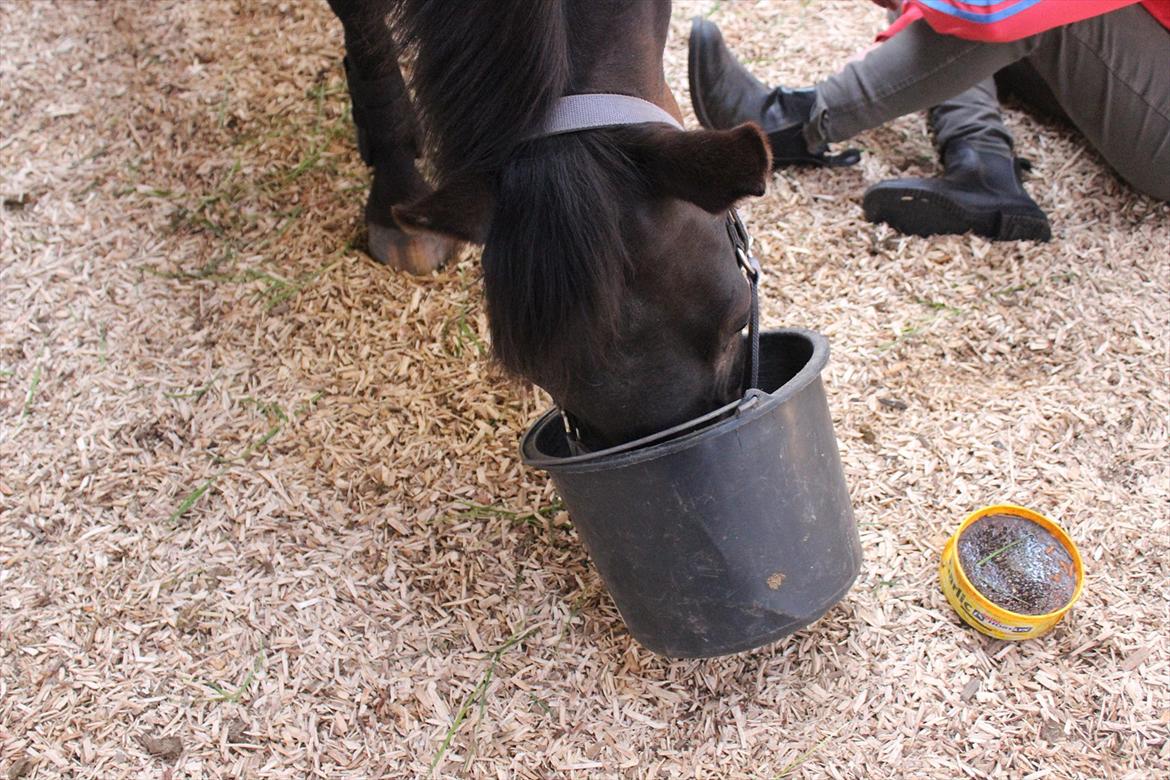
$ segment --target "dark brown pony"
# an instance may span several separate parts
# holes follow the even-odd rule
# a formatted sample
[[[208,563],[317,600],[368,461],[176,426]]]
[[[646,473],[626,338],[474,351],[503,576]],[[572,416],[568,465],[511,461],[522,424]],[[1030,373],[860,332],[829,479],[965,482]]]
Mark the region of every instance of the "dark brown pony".
[[[740,333],[749,315],[749,288],[739,269],[725,229],[725,213],[741,197],[763,194],[770,164],[766,139],[753,124],[726,131],[681,131],[664,124],[640,124],[539,138],[540,126],[557,99],[567,94],[618,93],[640,97],[682,119],[661,67],[670,11],[670,0],[329,0],[345,29],[348,75],[362,155],[375,171],[366,213],[374,256],[396,268],[425,273],[442,263],[459,241],[483,242],[484,286],[495,358],[508,370],[542,386],[579,424],[583,443],[595,449],[651,433],[704,413],[740,394],[743,360]],[[439,178],[434,189],[420,176],[415,160],[425,150]],[[412,62],[409,93],[399,70],[399,54]]]

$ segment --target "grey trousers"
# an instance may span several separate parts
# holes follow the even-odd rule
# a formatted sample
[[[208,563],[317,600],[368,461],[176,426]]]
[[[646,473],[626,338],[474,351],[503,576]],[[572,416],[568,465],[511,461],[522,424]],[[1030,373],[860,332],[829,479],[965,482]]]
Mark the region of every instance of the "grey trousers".
[[[916,22],[817,86],[818,98],[805,133],[811,147],[824,142],[839,142],[897,117],[933,106],[931,121],[940,147],[961,136],[983,150],[1010,155],[1011,139],[1000,118],[992,75],[1021,60],[1038,75],[1069,119],[1125,181],[1141,192],[1170,202],[1170,33],[1139,4],[1009,43],[974,42],[936,33],[923,21]]]

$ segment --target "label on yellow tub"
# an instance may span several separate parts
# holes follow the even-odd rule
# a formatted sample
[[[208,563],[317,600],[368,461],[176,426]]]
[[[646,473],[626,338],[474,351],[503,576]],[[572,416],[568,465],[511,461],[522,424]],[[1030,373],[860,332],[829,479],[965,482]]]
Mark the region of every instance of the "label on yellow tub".
[[[955,578],[953,567],[949,565],[953,546],[949,542],[947,546],[949,554],[944,553],[943,564],[940,571],[943,591],[951,605],[967,623],[984,633],[997,638],[1011,640],[1028,638],[1039,633],[1034,627],[1023,625],[1010,625],[1000,621],[976,607],[964,594]]]

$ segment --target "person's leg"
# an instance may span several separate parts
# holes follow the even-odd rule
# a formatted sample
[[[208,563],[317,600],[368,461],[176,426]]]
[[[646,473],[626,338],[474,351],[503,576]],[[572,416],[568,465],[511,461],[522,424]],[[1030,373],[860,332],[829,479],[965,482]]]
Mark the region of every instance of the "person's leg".
[[[939,177],[890,179],[869,187],[863,198],[863,211],[868,221],[889,224],[901,233],[925,235],[972,233],[996,240],[1050,240],[1051,230],[1047,216],[1022,188],[1014,157],[1012,137],[1003,123],[995,81],[989,78],[929,109],[927,118],[945,171]]]
[[[692,102],[701,125],[724,129],[746,121],[758,122],[769,136],[777,166],[796,164],[840,164],[841,160],[825,153],[828,143],[839,141],[908,113],[943,104],[942,121],[944,135],[953,128],[959,135],[972,130],[971,121],[995,115],[994,102],[988,107],[985,94],[977,93],[956,97],[989,78],[1001,68],[1029,54],[1036,44],[1031,40],[1007,44],[983,44],[935,34],[924,21],[917,22],[810,90],[771,89],[754,78],[732,55],[714,23],[697,17],[692,24],[689,69]],[[1009,138],[999,121],[981,139],[990,147],[996,134]],[[966,107],[947,112],[946,107]]]
[[[996,73],[994,79],[1000,98],[1015,102],[1026,111],[1042,121],[1055,121],[1067,124],[1069,120],[1047,83],[1042,79],[1028,59],[1023,59]]]
[[[816,86],[817,98],[804,132],[810,147],[843,140],[903,115],[948,102],[989,79],[998,71],[1032,53],[1037,45],[1036,36],[1015,42],[991,44],[965,40],[936,33],[923,21],[918,20]],[[986,111],[987,101],[977,99],[964,101]],[[955,117],[962,123],[964,112]]]
[[[924,236],[970,232],[995,240],[1050,240],[1051,230],[1047,216],[1023,189],[1012,149],[1012,139],[1002,121],[994,81],[987,79],[930,109],[929,120],[944,168],[943,175],[929,178],[906,178],[883,181],[868,188],[861,203],[867,220],[889,224],[900,232]]]
[[[1011,138],[1001,119],[991,75],[997,67],[1027,52],[1027,47],[1005,48],[973,70],[958,59],[980,55],[977,44],[950,38],[950,46],[929,47],[921,40],[925,25],[915,24],[813,90],[771,89],[754,78],[731,54],[713,22],[696,18],[692,28],[689,65],[692,99],[699,120],[705,127],[726,128],[745,121],[757,121],[767,133],[777,167],[798,164],[834,164],[844,156],[827,155],[827,143],[842,126],[841,137],[933,104],[930,118],[946,171],[940,178],[887,180],[869,189],[862,204],[869,220],[889,223],[901,232],[923,235],[970,232],[1000,240],[1046,240],[1051,236],[1047,217],[1021,187],[1011,149]]]
[[[923,21],[917,21],[816,87],[811,102],[807,91],[771,90],[753,81],[725,47],[713,24],[697,22],[692,32],[692,100],[705,127],[752,120],[760,123],[772,143],[789,145],[795,133],[803,134],[810,154],[902,115],[940,103],[972,87],[1011,64],[1026,57],[1051,90],[1067,115],[1111,164],[1138,190],[1170,201],[1170,68],[1165,67],[1170,50],[1170,33],[1142,7],[1136,5],[1008,43],[972,42],[936,33]]]
[[[1011,135],[1003,123],[995,81],[990,77],[953,97],[940,102],[928,111],[928,120],[940,157],[944,156],[948,144],[953,141],[964,141],[977,151],[1009,158],[1013,156],[1013,143]]]
[[[1046,32],[1028,59],[1070,119],[1125,181],[1136,189],[1161,200],[1170,200],[1170,32],[1141,7],[1136,5]]]
[[[1143,8],[1137,5],[1047,31],[1013,43],[991,44],[966,41],[938,34],[921,20],[817,86],[817,99],[804,132],[810,146],[845,140],[860,132],[967,88],[1018,60],[1025,60],[1041,78],[1068,117],[1123,178],[1138,190],[1163,200],[1170,200],[1170,66],[1170,33]]]

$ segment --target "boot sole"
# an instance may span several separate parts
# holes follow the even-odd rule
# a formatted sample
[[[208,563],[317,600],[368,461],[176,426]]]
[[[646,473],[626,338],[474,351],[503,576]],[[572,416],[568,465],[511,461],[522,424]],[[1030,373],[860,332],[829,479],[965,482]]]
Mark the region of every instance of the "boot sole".
[[[1026,240],[1046,242],[1051,238],[1050,223],[1042,211],[1027,209],[1004,209],[984,210],[970,209],[939,193],[909,188],[887,187],[865,193],[863,201],[864,214],[868,221],[886,223],[902,233],[919,236],[972,233],[994,240],[1005,241],[1021,241]]]
[[[697,87],[695,79],[698,65],[701,44],[699,35],[702,25],[702,19],[698,17],[693,17],[688,46],[688,83],[692,106],[697,119],[702,127],[709,129],[717,129],[710,122],[701,98],[701,94]]]

